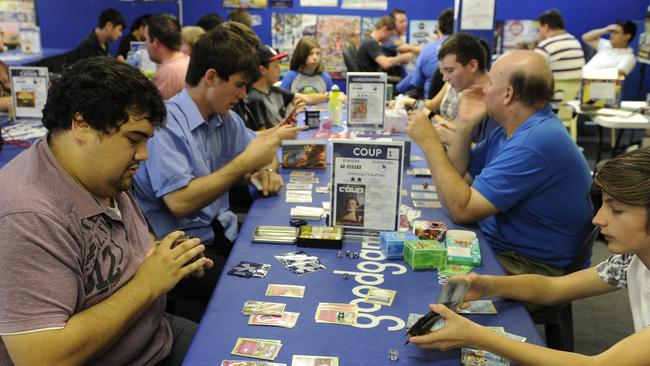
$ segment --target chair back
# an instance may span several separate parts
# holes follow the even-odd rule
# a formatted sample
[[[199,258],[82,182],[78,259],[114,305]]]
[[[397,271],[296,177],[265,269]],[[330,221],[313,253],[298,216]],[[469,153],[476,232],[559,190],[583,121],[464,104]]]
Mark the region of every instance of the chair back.
[[[567,274],[575,272],[584,268],[584,264],[587,259],[591,256],[593,246],[600,232],[599,227],[595,226],[590,233],[583,243],[572,262],[565,268],[565,273]]]
[[[343,49],[342,53],[345,65],[348,72],[356,72],[360,71],[357,61],[357,57],[358,51],[354,46],[350,46]]]

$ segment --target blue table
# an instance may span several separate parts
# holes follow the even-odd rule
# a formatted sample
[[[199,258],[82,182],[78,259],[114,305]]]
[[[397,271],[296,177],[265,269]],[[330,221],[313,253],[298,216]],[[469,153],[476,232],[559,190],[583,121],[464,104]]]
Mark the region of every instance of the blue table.
[[[0,54],[0,58],[3,62],[9,66],[20,66],[32,63],[38,61],[47,57],[58,55],[70,51],[70,49],[64,48],[43,48],[41,53],[35,54],[31,54],[23,53],[18,49],[7,51]]]
[[[256,200],[246,218],[226,266],[226,271],[243,260],[271,264],[272,268],[264,279],[233,277],[223,273],[197,331],[183,365],[219,365],[223,359],[251,359],[230,354],[238,337],[273,339],[281,340],[283,346],[275,362],[290,364],[293,355],[337,356],[341,365],[459,365],[460,351],[423,351],[412,345],[404,346],[406,329],[404,325],[410,313],[427,313],[429,303],[435,302],[441,288],[435,271],[414,272],[402,261],[378,260],[379,254],[377,246],[345,241],[343,250],[361,253],[361,259],[337,258],[337,250],[306,248],[277,244],[251,244],[252,233],[257,225],[288,225],[290,207],[298,205],[319,206],[321,201],[329,198],[327,194],[312,193],[314,202],[310,204],[286,203],[284,187],[278,196]],[[495,304],[499,313],[495,315],[472,315],[471,319],[485,325],[503,326],[506,331],[526,337],[531,344],[545,345],[528,313],[520,303],[498,299]],[[255,300],[287,303],[286,311],[299,312],[300,316],[294,329],[276,327],[247,325],[248,317],[240,314],[246,300]],[[318,302],[358,303],[360,312],[359,327],[316,323],[314,318]],[[297,276],[287,270],[272,256],[301,249],[318,257],[327,268],[318,272]],[[367,281],[381,288],[398,290],[393,304],[390,308],[361,302],[368,288]],[[302,285],[306,288],[304,299],[264,296],[267,284],[281,284]],[[479,232],[483,261],[483,266],[474,270],[479,273],[504,274],[483,235]],[[446,221],[449,228],[469,228],[453,224],[446,209],[422,208],[423,218]],[[412,183],[420,183],[431,179],[406,176],[404,188],[410,190]],[[397,363],[389,361],[387,357],[389,349],[396,349],[401,353]],[[329,181],[329,172],[317,171],[321,187]],[[339,271],[354,274],[348,279],[343,279]],[[411,166],[426,167],[425,161],[417,161]],[[402,196],[403,202],[412,206],[410,197]],[[289,179],[289,171],[282,171],[286,183]],[[414,155],[423,155],[416,147]],[[476,232],[478,227],[469,227]]]

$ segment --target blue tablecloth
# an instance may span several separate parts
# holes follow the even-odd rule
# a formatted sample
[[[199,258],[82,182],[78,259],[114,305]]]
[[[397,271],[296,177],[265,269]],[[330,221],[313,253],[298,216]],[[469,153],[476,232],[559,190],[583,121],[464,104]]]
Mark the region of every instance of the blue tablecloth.
[[[345,242],[343,249],[361,253],[361,259],[337,258],[337,250],[305,248],[279,244],[262,244],[250,243],[256,225],[289,225],[289,208],[298,205],[319,206],[321,201],[329,199],[329,195],[313,192],[314,203],[310,204],[286,203],[284,187],[278,196],[256,199],[246,218],[238,238],[185,359],[184,365],[219,365],[223,359],[250,359],[230,354],[238,337],[273,339],[281,340],[283,347],[275,361],[291,365],[292,355],[338,356],[340,365],[388,365],[396,363],[388,360],[388,351],[396,348],[400,353],[398,363],[405,365],[460,365],[460,351],[423,351],[412,345],[404,346],[406,330],[397,317],[405,323],[410,313],[427,313],[429,303],[435,302],[440,290],[436,271],[413,271],[402,261],[375,260],[378,252],[373,248],[364,250],[361,243]],[[343,271],[355,274],[367,273],[362,280],[373,281],[380,277],[375,287],[397,290],[396,297],[391,307],[359,303],[361,317],[358,322],[364,325],[373,324],[370,328],[316,323],[314,318],[318,302],[348,303],[362,298],[369,288],[352,277],[345,279],[334,271]],[[508,331],[528,338],[528,342],[540,345],[544,343],[522,304],[498,299],[495,304],[499,313],[495,315],[472,315],[471,319],[485,325],[502,326]],[[241,313],[244,303],[247,299],[287,303],[286,311],[299,312],[300,316],[295,328],[291,329],[267,326],[252,326],[247,324],[249,318]],[[273,256],[301,249],[318,257],[327,268],[318,272],[297,276],[288,271]],[[224,272],[243,260],[271,264],[272,268],[264,279],[231,277]],[[267,284],[281,284],[302,285],[306,288],[304,299],[265,296]],[[483,266],[474,270],[479,273],[505,274],[480,232]],[[453,224],[445,209],[422,208],[423,218],[444,220],[450,228],[468,228]],[[412,184],[431,180],[405,175],[404,188],[410,190]],[[329,174],[324,171],[316,171],[321,187],[329,182]],[[412,206],[410,197],[402,196],[403,203]],[[416,161],[412,166],[426,167],[425,161]],[[289,171],[282,171],[286,183],[289,179]],[[412,154],[423,156],[416,146]],[[478,232],[478,227],[469,228]],[[404,269],[405,273],[397,274]]]

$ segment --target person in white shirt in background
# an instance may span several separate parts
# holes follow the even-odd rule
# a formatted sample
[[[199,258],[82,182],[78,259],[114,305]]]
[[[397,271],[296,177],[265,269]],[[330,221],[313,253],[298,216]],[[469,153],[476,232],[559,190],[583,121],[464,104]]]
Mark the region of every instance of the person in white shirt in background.
[[[627,20],[618,20],[617,22],[606,27],[592,30],[582,35],[582,39],[588,46],[597,50],[597,52],[589,61],[585,66],[585,69],[593,69],[616,68],[619,70],[619,75],[627,76],[634,68],[636,61],[633,50],[629,45],[636,35],[637,28],[635,23]],[[609,40],[599,38],[605,34],[609,34]]]

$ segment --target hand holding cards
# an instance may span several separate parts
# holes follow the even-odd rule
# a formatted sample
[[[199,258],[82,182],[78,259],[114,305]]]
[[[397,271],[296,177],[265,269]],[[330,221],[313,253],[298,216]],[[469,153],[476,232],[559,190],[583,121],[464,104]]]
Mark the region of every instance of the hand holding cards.
[[[457,311],[458,307],[462,304],[469,287],[467,283],[463,281],[448,281],[443,287],[443,288],[437,302],[446,306],[453,311]],[[419,336],[427,333],[442,319],[442,315],[430,311],[416,322],[408,331],[406,335],[413,336]]]

